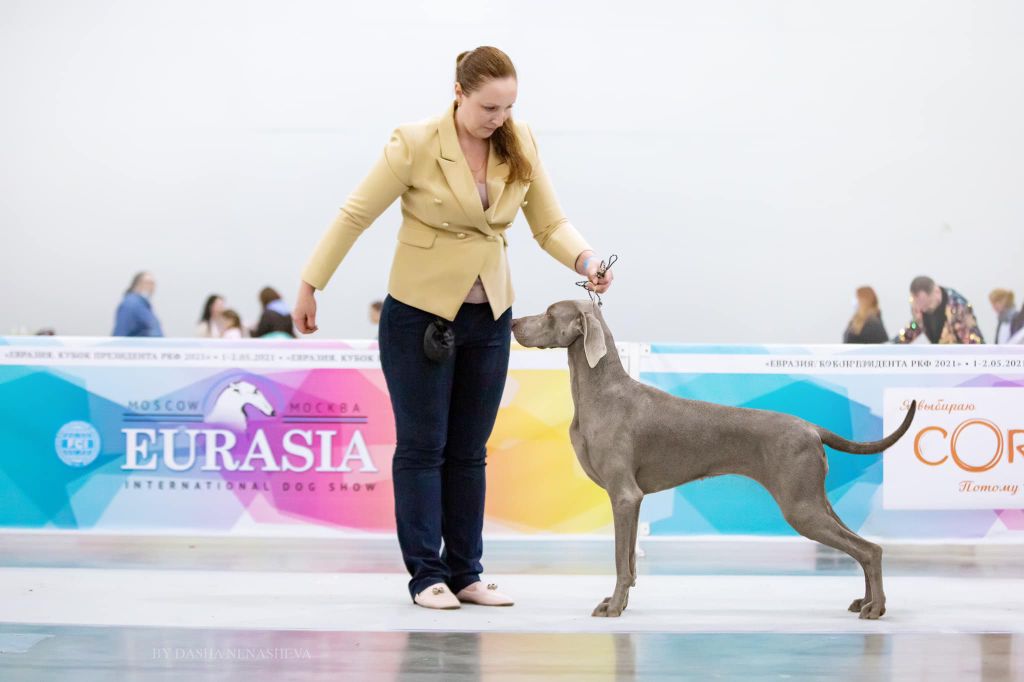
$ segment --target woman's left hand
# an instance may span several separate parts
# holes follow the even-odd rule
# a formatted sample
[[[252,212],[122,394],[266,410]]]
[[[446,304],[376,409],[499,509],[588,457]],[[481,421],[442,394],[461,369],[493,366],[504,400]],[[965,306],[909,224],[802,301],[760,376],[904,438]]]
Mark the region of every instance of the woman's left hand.
[[[599,272],[602,262],[600,258],[593,258],[587,264],[587,268],[585,274],[589,282],[587,288],[599,294],[605,293],[609,288],[614,278],[614,273],[611,269],[606,270],[603,277],[599,277]]]

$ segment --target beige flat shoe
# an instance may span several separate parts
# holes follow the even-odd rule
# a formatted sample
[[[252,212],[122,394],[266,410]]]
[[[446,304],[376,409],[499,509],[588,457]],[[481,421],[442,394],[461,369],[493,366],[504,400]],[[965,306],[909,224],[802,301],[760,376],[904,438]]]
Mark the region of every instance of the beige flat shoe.
[[[483,582],[476,582],[461,590],[456,596],[459,601],[466,603],[470,603],[487,606],[510,606],[514,605],[514,601],[509,597],[497,591],[497,585],[493,583],[484,586]]]
[[[437,583],[425,589],[414,597],[414,602],[418,605],[427,608],[446,610],[453,609],[458,609],[462,606],[459,601],[450,591],[444,583]]]

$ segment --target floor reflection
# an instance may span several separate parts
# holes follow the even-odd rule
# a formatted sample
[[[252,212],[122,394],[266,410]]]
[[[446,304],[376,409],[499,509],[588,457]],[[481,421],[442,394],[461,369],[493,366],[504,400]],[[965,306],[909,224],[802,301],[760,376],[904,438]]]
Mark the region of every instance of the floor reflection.
[[[606,634],[382,632],[378,633],[48,626],[1,624],[0,629],[0,680],[73,680],[186,679],[192,682],[242,676],[249,682],[290,678],[308,680],[485,680],[701,680],[717,679],[944,680],[1006,682],[1024,679],[1024,637],[1010,634],[844,635],[611,633]]]

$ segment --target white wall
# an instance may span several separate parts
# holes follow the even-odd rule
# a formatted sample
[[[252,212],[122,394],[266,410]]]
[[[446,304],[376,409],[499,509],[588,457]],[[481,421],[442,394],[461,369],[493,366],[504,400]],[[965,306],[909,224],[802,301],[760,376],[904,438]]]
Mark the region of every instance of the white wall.
[[[521,78],[516,115],[534,126],[544,159],[569,217],[597,248],[622,256],[605,309],[619,340],[762,342],[830,342],[840,339],[856,285],[875,285],[890,334],[907,318],[906,285],[921,272],[957,288],[974,302],[987,336],[995,325],[986,293],[998,285],[1023,293],[1024,5],[1013,2],[857,1],[543,2],[139,2],[4,0],[0,8],[0,264],[0,334],[52,325],[65,334],[109,334],[115,306],[134,271],[149,268],[159,280],[155,304],[169,335],[188,335],[208,292],[221,292],[249,320],[257,314],[256,291],[269,282],[293,301],[300,270],[314,244],[397,124],[440,113],[449,100],[455,54],[480,44],[495,44],[513,56]],[[399,218],[396,204],[364,235],[320,298],[322,336],[367,337],[366,303],[384,293]],[[518,314],[537,313],[553,300],[578,296],[574,276],[537,248],[521,215],[510,234]]]

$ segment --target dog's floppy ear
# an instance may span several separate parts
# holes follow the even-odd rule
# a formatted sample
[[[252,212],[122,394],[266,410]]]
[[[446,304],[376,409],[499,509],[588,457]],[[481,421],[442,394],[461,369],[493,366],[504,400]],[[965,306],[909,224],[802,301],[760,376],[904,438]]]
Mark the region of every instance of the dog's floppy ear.
[[[590,368],[594,368],[607,352],[604,336],[604,332],[602,324],[594,314],[589,312],[583,312],[580,317],[582,326],[585,354]]]

